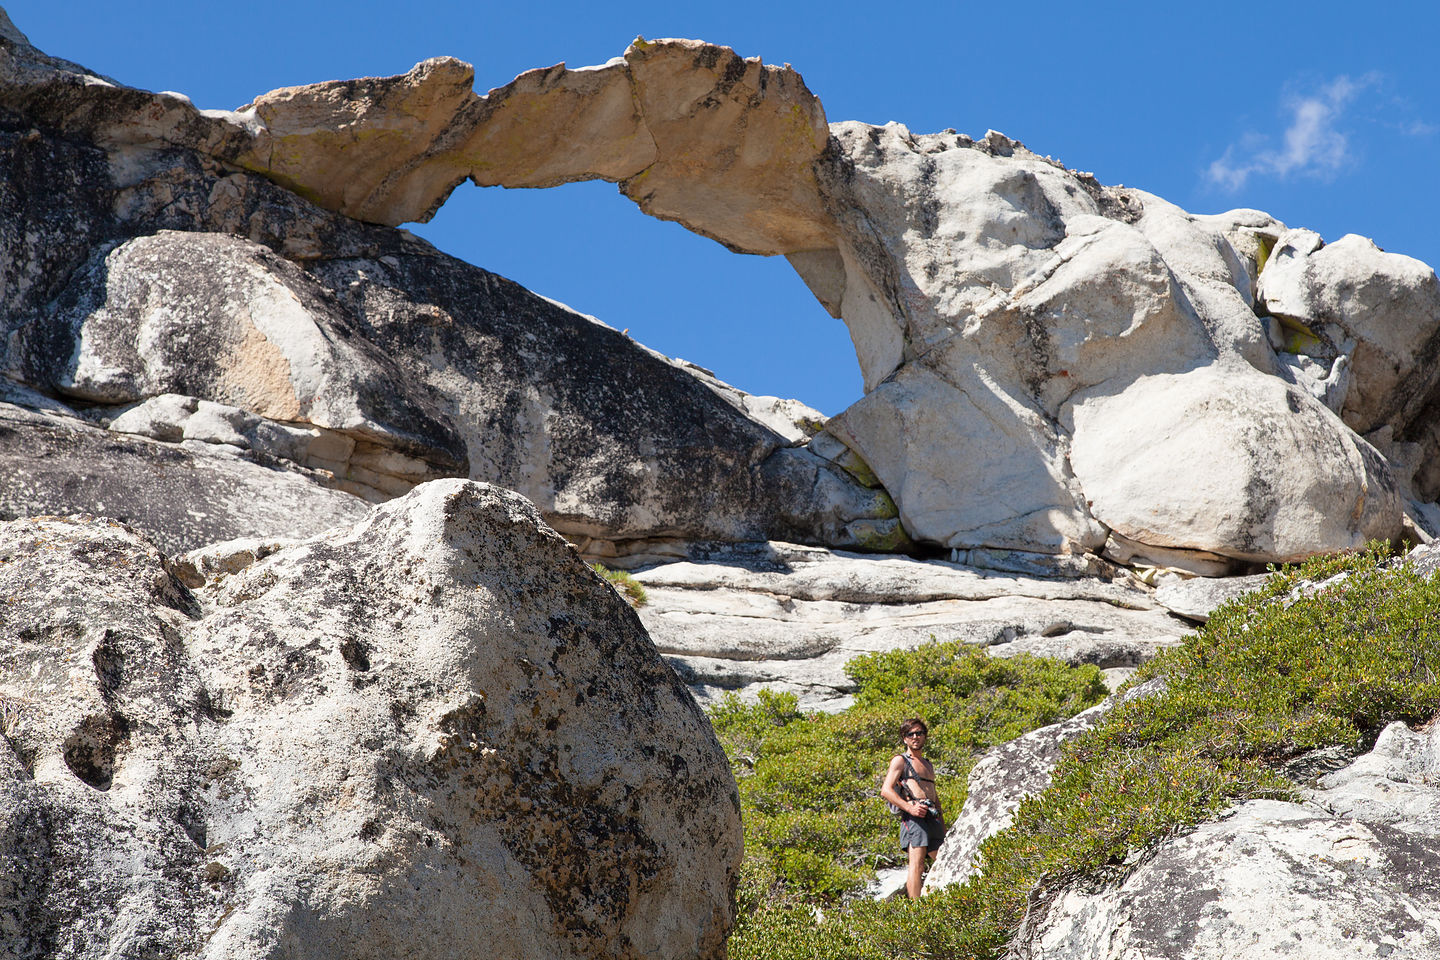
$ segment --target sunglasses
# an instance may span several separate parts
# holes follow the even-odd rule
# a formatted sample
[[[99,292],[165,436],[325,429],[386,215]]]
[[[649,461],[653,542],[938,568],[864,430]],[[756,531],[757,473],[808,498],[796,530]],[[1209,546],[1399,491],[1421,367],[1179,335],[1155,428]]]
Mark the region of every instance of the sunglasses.
[[[915,732],[908,733],[904,735],[904,739],[908,739],[919,736],[927,736],[926,732],[922,731],[913,731]]]

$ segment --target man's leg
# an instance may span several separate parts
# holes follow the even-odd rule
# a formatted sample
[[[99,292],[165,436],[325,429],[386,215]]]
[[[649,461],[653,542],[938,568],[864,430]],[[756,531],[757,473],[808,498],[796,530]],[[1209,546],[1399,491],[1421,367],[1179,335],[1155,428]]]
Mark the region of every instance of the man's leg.
[[[927,852],[927,848],[921,844],[907,848],[908,856],[908,871],[906,885],[907,894],[912,900],[920,897],[924,864]]]

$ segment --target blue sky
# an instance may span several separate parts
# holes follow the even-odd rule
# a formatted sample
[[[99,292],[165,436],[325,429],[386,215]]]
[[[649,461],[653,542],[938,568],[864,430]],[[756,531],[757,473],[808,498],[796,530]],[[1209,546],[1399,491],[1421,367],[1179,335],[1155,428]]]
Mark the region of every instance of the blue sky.
[[[35,45],[135,86],[184,92],[202,107],[235,107],[278,85],[403,72],[420,59],[445,54],[474,63],[480,91],[503,84],[525,69],[564,61],[575,67],[618,56],[635,35],[696,37],[798,68],[832,120],[901,121],[920,133],[952,127],[978,137],[992,127],[1107,183],[1139,186],[1199,214],[1252,206],[1333,240],[1350,231],[1372,237],[1385,249],[1440,263],[1440,195],[1434,181],[1440,136],[1440,78],[1436,50],[1440,3],[1259,3],[1066,3],[910,5],[837,2],[811,5],[735,1],[719,4],[553,2],[527,13],[516,3],[207,2],[0,0]],[[679,227],[646,218],[610,184],[595,182],[541,191],[482,190],[463,184],[431,223],[412,228],[442,249],[601,318],[656,349],[700,364],[750,392],[796,397],[832,415],[860,396],[859,373],[845,328],[821,309],[782,259],[738,256]]]

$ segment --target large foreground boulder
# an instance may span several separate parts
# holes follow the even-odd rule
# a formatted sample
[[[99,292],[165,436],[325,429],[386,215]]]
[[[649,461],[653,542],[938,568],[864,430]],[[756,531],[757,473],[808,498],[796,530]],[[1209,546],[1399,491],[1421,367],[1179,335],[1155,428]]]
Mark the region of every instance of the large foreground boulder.
[[[190,591],[206,564],[173,564],[130,528],[100,518],[33,518],[0,525],[0,806],[0,938],[6,956],[345,957],[722,957],[741,847],[737,796],[724,755],[692,698],[656,654],[632,612],[517,495],[453,479],[426,484],[354,525],[290,546]]]

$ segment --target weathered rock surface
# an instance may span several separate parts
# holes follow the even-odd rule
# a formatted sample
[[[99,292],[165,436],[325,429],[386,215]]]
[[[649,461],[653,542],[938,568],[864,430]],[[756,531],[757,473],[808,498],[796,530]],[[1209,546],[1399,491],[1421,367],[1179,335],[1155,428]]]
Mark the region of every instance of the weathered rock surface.
[[[1434,785],[1440,762],[1434,729],[1422,734],[1395,723],[1382,734],[1373,750],[1348,767],[1322,778],[1302,804],[1255,800],[1241,804],[1224,818],[1163,842],[1120,882],[1097,889],[1070,886],[1032,916],[1012,947],[1017,958],[1064,957],[1076,960],[1185,960],[1216,957],[1251,958],[1291,955],[1324,960],[1371,955],[1419,960],[1440,955],[1440,793]]]
[[[407,956],[722,957],[741,845],[737,798],[725,758],[693,700],[655,653],[632,613],[521,497],[483,485],[449,479],[426,484],[351,527],[266,552],[191,594],[148,540],[112,521],[79,517],[18,520],[0,526],[0,715],[0,937],[8,956],[353,957]]]
[[[792,401],[750,397],[694,367],[657,355],[605,325],[436,251],[410,235],[329,213],[266,180],[217,163],[218,145],[251,129],[231,115],[196,112],[184,99],[123,88],[8,38],[0,47],[0,190],[6,210],[0,239],[0,368],[11,379],[77,407],[100,426],[173,444],[196,438],[248,451],[280,470],[378,503],[427,480],[456,475],[500,483],[530,496],[551,523],[574,538],[589,538],[597,555],[627,553],[635,542],[656,539],[787,539],[873,549],[902,549],[909,543],[890,498],[836,445],[841,464],[804,446],[824,418]],[[200,546],[186,529],[155,528],[167,546]],[[311,533],[236,525],[218,536]],[[8,459],[29,470],[24,444],[18,437]]]
[[[970,769],[964,806],[952,824],[926,878],[926,889],[932,890],[967,880],[981,869],[979,857],[981,843],[1010,826],[1017,808],[1025,798],[1048,788],[1064,744],[1092,729],[1106,714],[1124,702],[1156,692],[1159,681],[1151,680],[1111,697],[1065,721],[1034,730],[990,750]]]
[[[1398,533],[1401,515],[1395,482],[1385,461],[1308,393],[1286,389],[1253,302],[1259,244],[1282,226],[1254,210],[1197,218],[1143,192],[1103,187],[996,133],[978,142],[954,134],[914,135],[903,127],[842,123],[831,127],[836,147],[822,164],[822,185],[840,222],[833,268],[837,309],[854,330],[869,393],[828,428],[864,457],[894,496],[910,533],[953,546],[1029,544],[1062,553],[1099,549],[1111,531],[1139,545],[1171,552],[1158,561],[1177,567],[1176,550],[1241,561],[1294,558]],[[1205,416],[1230,404],[1234,415]]]
[[[1157,587],[1154,596],[1155,601],[1177,615],[1199,623],[1207,622],[1212,612],[1222,605],[1257,589],[1268,579],[1269,574],[1256,574],[1248,576],[1219,579],[1194,578],[1164,583]]]
[[[831,124],[796,73],[693,40],[635,41],[622,57],[594,69],[541,68],[479,97],[468,64],[428,60],[405,75],[274,90],[237,112],[197,111],[182,98],[122,88],[8,38],[0,68],[0,105],[16,118],[17,171],[52,153],[125,195],[121,204],[79,181],[43,195],[13,188],[21,221],[6,300],[55,312],[27,338],[57,357],[63,329],[97,333],[153,316],[146,280],[102,286],[102,273],[154,267],[162,227],[239,233],[309,267],[289,272],[253,253],[205,350],[224,350],[193,378],[164,375],[167,356],[82,352],[73,371],[52,371],[45,389],[87,399],[149,391],[178,393],[371,441],[377,431],[417,477],[361,466],[336,481],[377,500],[420,478],[467,473],[524,491],[566,532],[604,541],[777,538],[884,550],[916,539],[960,550],[1037,550],[1075,556],[1104,549],[1117,560],[1216,574],[1397,536],[1407,500],[1428,501],[1440,488],[1427,471],[1439,295],[1429,268],[1346,239],[1333,250],[1255,210],[1197,217],[1142,191],[1106,187],[1002,136],[915,135],[900,125]],[[644,209],[746,252],[786,255],[820,300],[851,327],[868,394],[819,433],[781,442],[745,415],[696,438],[697,416],[678,426],[618,368],[602,365],[604,383],[631,408],[606,419],[600,389],[569,372],[572,356],[636,359],[626,343],[598,345],[552,316],[537,377],[515,372],[533,346],[473,318],[509,319],[494,296],[476,307],[478,277],[384,234],[317,213],[262,213],[257,187],[235,167],[260,173],[328,209],[382,224],[427,217],[459,181],[532,187],[590,178],[612,179]],[[285,290],[314,327],[355,332],[307,374],[279,314],[241,316]],[[413,382],[387,410],[346,374],[364,370],[377,391],[399,368]],[[688,514],[675,499],[734,486],[732,498]],[[82,209],[92,222],[61,236],[57,211]],[[718,410],[713,398],[667,397],[665,408]],[[646,431],[606,432],[633,412],[657,421]],[[521,425],[516,443],[485,429],[499,417]],[[502,386],[475,389],[499,362]],[[52,288],[85,262],[71,291]],[[1418,522],[1433,525],[1438,512],[1415,505]]]
[[[986,646],[992,655],[1036,654],[1104,667],[1117,682],[1160,649],[1178,642],[1189,626],[1155,604],[1148,592],[1123,573],[1108,581],[1096,578],[1046,580],[977,569],[959,564],[894,557],[870,557],[775,542],[760,548],[739,549],[717,545],[709,554],[635,571],[650,600],[639,613],[653,641],[703,702],[731,690],[747,697],[760,687],[794,692],[806,708],[834,710],[848,705],[854,687],[843,666],[860,654],[914,647],[931,640],[957,640]]]
[[[1291,230],[1279,237],[1259,281],[1258,298],[1269,316],[1269,330],[1286,376],[1330,406],[1355,432],[1369,436],[1389,455],[1405,485],[1427,502],[1440,495],[1440,473],[1434,466],[1437,449],[1435,408],[1440,384],[1440,286],[1432,269],[1416,259],[1380,250],[1371,240],[1350,234],[1327,246],[1313,231]]]
[[[57,404],[44,413],[0,401],[0,519],[92,511],[148,530],[158,546],[168,552],[190,549],[214,541],[252,535],[306,537],[333,526],[356,522],[368,512],[366,502],[323,485],[325,478],[291,469],[278,469],[264,456],[234,445],[179,438],[167,443],[102,429]]]
[[[483,97],[473,94],[473,67],[448,57],[427,60],[402,77],[341,81],[272,91],[227,120],[253,136],[248,142],[230,136],[213,147],[214,155],[277,180],[324,206],[363,220],[394,225],[428,218],[463,178],[482,186],[541,187],[594,177],[616,181],[648,214],[680,220],[738,250],[767,254],[809,248],[823,241],[827,219],[810,166],[829,142],[823,110],[794,70],[740,57],[727,48],[690,40],[639,40],[620,57],[602,66],[567,71],[564,64],[530,71]]]
[[[1400,532],[1401,498],[1386,462],[1372,446],[1345,428],[1333,413],[1290,384],[1239,365],[1226,370],[1205,366],[1182,374],[1141,377],[1121,390],[1086,391],[1072,399],[1067,417],[1075,424],[1070,463],[1086,493],[1092,513],[1118,535],[1141,548],[1193,551],[1257,562],[1359,548],[1372,539],[1388,539]]]

